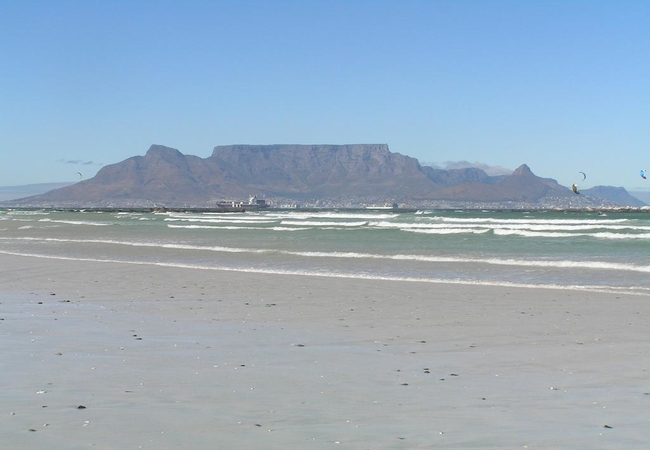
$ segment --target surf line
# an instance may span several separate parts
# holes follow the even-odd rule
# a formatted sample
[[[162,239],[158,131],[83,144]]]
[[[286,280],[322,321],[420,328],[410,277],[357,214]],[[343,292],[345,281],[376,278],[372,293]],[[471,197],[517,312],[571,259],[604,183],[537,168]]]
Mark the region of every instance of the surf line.
[[[276,254],[314,258],[372,259],[379,260],[391,260],[436,263],[461,263],[466,264],[510,266],[599,270],[611,270],[650,273],[650,266],[645,266],[601,261],[535,260],[488,258],[482,259],[403,254],[389,255],[349,252],[288,251],[284,250],[192,245],[171,243],[154,243],[96,239],[72,239],[50,238],[20,237],[0,237],[0,240],[9,240],[59,242],[85,244],[89,243],[94,244],[119,245],[160,249],[168,249],[215,252],[227,253]]]
[[[373,275],[336,273],[307,272],[253,268],[237,268],[218,266],[209,267],[187,264],[117,260],[90,258],[78,258],[30,253],[22,253],[0,250],[0,254],[22,257],[27,257],[45,259],[103,263],[139,265],[201,270],[206,270],[270,275],[305,276],[327,278],[340,278],[358,280],[387,281],[398,282],[414,282],[421,283],[477,286],[494,287],[521,288],[526,289],[571,290],[588,292],[613,293],[641,296],[650,296],[650,293],[629,291],[601,286],[559,285],[550,284],[546,285],[540,285],[506,282],[490,282],[474,280],[443,279],[404,277],[372,276]]]

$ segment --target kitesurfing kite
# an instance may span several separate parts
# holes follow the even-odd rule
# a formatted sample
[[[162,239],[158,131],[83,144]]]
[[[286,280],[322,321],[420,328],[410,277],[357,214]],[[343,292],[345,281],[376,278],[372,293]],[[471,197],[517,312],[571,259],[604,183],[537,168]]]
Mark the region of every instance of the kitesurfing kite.
[[[583,172],[579,172],[577,173],[582,174],[583,178],[582,180],[583,182],[586,178],[586,174]]]
[[[647,179],[647,171],[644,169],[640,171],[640,175],[643,179]]]
[[[83,177],[83,175],[79,172],[76,173],[79,175],[79,179],[82,179]]]

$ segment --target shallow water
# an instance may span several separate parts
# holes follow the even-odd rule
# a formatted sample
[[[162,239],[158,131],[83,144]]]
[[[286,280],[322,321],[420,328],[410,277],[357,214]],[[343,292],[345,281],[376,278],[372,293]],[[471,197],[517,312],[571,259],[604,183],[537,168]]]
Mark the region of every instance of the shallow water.
[[[473,211],[424,211],[397,213],[389,211],[331,211],[271,210],[241,213],[179,213],[16,211],[0,211],[0,252],[56,259],[115,261],[132,264],[152,264],[217,270],[314,275],[333,277],[410,280],[491,285],[507,285],[598,290],[631,293],[650,293],[650,216],[646,213],[609,213],[605,216],[591,213]]]

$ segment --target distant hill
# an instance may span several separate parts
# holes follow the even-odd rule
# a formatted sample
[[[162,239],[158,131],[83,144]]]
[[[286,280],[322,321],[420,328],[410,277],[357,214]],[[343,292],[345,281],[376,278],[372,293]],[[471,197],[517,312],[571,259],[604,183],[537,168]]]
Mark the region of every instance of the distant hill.
[[[628,193],[637,199],[640,200],[646,204],[650,204],[650,191],[646,190],[644,191],[636,190],[632,190]]]
[[[52,190],[68,186],[75,183],[67,182],[59,182],[57,183],[45,183],[16,186],[0,186],[0,201],[13,200],[45,193]]]
[[[592,188],[583,190],[581,193],[584,195],[601,199],[606,200],[618,205],[622,205],[638,207],[645,206],[645,202],[627,192],[623,187],[601,186],[596,186]]]
[[[479,169],[460,169],[444,171],[440,170],[435,172],[429,171],[430,178],[438,182],[451,179],[443,188],[428,194],[427,198],[439,200],[475,202],[536,202],[547,197],[572,199],[574,195],[569,189],[558,184],[555,180],[542,178],[535,176],[527,165],[523,164],[511,174],[505,176],[491,177]]]
[[[351,145],[235,145],[215,147],[211,156],[204,158],[183,154],[175,149],[159,145],[152,145],[144,156],[135,156],[115,164],[104,166],[94,178],[42,194],[8,202],[14,206],[65,207],[145,207],[156,206],[179,207],[208,207],[223,199],[246,199],[253,194],[267,199],[271,203],[298,202],[304,204],[338,206],[352,206],[368,203],[396,202],[408,205],[435,205],[453,203],[499,203],[580,207],[601,205],[604,201],[588,195],[577,195],[554,180],[537,177],[525,163],[508,175],[490,176],[478,167],[444,170],[422,165],[414,158],[390,152],[386,144],[355,144]],[[622,193],[618,200],[629,201]],[[614,200],[605,200],[606,205],[612,205]]]

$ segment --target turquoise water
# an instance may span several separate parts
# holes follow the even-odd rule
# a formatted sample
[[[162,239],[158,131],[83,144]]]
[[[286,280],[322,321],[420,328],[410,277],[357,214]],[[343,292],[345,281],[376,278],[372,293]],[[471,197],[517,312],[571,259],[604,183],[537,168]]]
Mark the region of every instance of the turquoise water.
[[[554,287],[650,294],[650,216],[647,212],[598,214],[594,213],[471,211],[426,211],[395,213],[391,211],[332,211],[270,210],[241,213],[149,213],[18,211],[0,211],[0,252],[44,258],[113,261],[129,264],[157,264],[208,270],[223,270],[342,277],[545,287]]]

